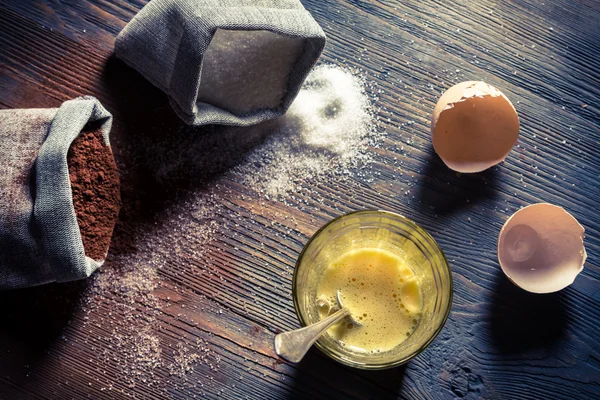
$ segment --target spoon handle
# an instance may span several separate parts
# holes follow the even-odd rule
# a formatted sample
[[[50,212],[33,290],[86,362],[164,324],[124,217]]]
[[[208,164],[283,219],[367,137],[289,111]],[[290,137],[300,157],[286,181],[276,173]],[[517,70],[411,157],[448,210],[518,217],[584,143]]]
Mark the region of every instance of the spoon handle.
[[[330,316],[315,324],[299,329],[281,333],[275,336],[275,352],[281,357],[291,362],[296,363],[300,361],[315,341],[331,326],[349,314],[348,309],[342,308]]]

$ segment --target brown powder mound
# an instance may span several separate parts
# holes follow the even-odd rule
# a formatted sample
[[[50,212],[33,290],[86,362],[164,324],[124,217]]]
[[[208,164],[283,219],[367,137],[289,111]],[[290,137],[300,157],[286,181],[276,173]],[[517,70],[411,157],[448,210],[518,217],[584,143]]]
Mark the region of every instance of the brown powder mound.
[[[121,206],[119,174],[111,149],[104,143],[99,125],[90,123],[85,127],[80,135],[75,139],[70,148],[67,157],[74,207],[86,255],[95,260],[104,260],[109,246],[114,226]]]

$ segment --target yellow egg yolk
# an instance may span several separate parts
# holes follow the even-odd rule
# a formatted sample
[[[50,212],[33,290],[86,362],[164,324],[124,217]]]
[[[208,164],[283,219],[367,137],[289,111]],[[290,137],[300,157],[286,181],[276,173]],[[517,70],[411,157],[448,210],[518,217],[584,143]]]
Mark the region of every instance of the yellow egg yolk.
[[[422,297],[419,277],[397,256],[390,252],[375,248],[362,248],[345,253],[333,262],[324,273],[318,286],[317,295],[322,304],[328,304],[334,307],[320,306],[319,311],[321,320],[331,314],[337,307],[336,293],[340,291],[340,299],[344,307],[348,308],[354,320],[362,325],[356,325],[346,318],[329,329],[329,335],[354,351],[375,353],[389,351],[407,339],[419,323],[422,307]]]

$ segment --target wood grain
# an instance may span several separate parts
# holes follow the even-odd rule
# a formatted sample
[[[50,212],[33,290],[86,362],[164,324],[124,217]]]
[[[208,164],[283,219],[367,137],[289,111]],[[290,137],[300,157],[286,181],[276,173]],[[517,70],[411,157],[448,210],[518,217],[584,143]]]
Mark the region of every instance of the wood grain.
[[[321,61],[360,69],[374,102],[379,131],[386,131],[384,142],[370,150],[374,164],[347,179],[304,182],[302,190],[286,202],[270,199],[241,182],[236,166],[265,136],[247,129],[241,154],[220,156],[210,149],[226,145],[227,132],[215,127],[186,130],[171,111],[166,96],[111,55],[115,36],[146,2],[97,0],[66,2],[1,0],[0,5],[0,108],[56,107],[69,98],[91,93],[116,116],[110,138],[122,175],[124,207],[105,268],[94,280],[0,293],[0,399],[137,398],[278,398],[438,399],[453,398],[594,399],[600,397],[600,260],[600,225],[597,215],[600,193],[600,3],[592,0],[537,2],[522,0],[496,2],[312,0],[302,2],[326,31],[329,40]],[[431,232],[451,262],[455,289],[453,308],[443,332],[425,352],[403,367],[374,373],[341,367],[314,349],[298,366],[284,363],[273,354],[272,339],[278,331],[298,327],[291,300],[291,281],[295,259],[310,236],[330,218],[362,208],[379,208],[406,214]],[[501,89],[514,103],[522,122],[519,143],[503,164],[479,175],[460,175],[446,169],[430,147],[429,115],[440,94],[455,82],[480,78]],[[522,206],[543,200],[560,205],[574,214],[585,227],[588,262],[573,285],[555,295],[535,296],[515,288],[500,272],[495,251],[496,236],[507,217]],[[161,363],[141,368],[130,360],[130,344],[147,344],[151,354],[153,337],[157,339]],[[151,291],[121,292],[111,277],[142,276],[145,270],[155,286]],[[207,353],[192,363],[193,370],[178,374],[178,357],[185,353]],[[184,154],[179,165],[166,164],[171,154]]]

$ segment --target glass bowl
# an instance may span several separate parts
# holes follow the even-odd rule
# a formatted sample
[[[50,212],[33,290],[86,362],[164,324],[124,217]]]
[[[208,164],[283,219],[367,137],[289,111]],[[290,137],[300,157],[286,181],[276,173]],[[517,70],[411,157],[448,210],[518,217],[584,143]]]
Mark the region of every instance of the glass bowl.
[[[403,342],[391,350],[378,353],[356,352],[344,346],[326,333],[314,344],[326,355],[343,364],[362,369],[386,369],[405,363],[416,356],[428,346],[441,330],[449,314],[452,302],[453,290],[451,272],[444,254],[435,241],[426,231],[405,217],[391,212],[374,210],[367,210],[349,213],[332,220],[316,232],[308,242],[301,253],[296,264],[293,279],[293,298],[296,313],[302,326],[313,324],[320,320],[317,304],[317,291],[321,276],[333,261],[350,250],[365,248],[377,248],[391,252],[400,258],[420,277],[423,302],[421,318],[413,333]]]

